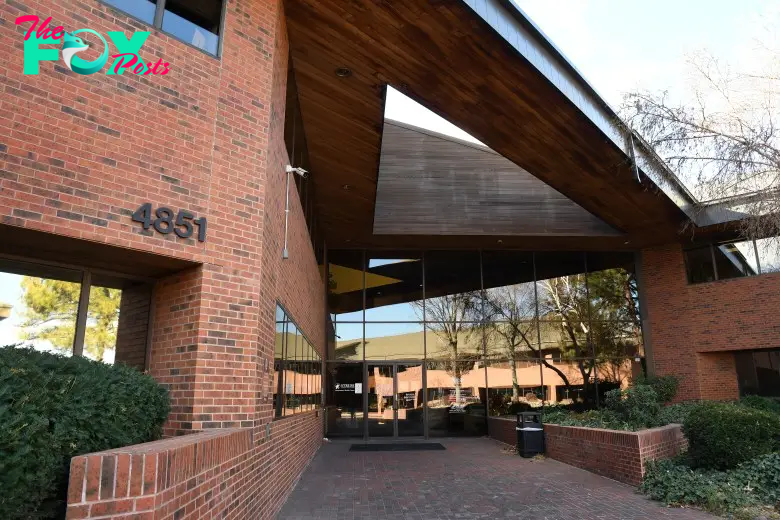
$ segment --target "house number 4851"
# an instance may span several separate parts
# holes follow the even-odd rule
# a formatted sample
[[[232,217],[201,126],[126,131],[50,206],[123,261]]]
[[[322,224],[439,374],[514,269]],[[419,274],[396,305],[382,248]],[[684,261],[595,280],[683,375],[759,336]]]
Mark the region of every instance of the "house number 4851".
[[[207,224],[207,219],[203,217],[196,219],[194,214],[185,210],[180,210],[177,212],[167,207],[160,207],[153,211],[152,203],[145,203],[138,208],[132,215],[132,220],[141,223],[144,230],[148,230],[152,226],[156,232],[166,235],[174,232],[178,237],[186,239],[192,237],[195,225],[197,228],[197,241],[204,242],[206,238]]]

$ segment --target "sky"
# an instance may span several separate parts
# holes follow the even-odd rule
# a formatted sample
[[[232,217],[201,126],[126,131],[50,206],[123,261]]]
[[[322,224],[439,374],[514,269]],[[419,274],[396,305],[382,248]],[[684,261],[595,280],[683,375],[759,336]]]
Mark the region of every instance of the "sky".
[[[543,31],[604,99],[615,109],[619,106],[625,92],[633,90],[669,91],[673,98],[683,101],[689,98],[688,90],[693,80],[687,61],[692,55],[706,51],[723,62],[746,68],[758,57],[757,48],[759,39],[778,41],[777,29],[780,25],[780,0],[656,0],[649,2],[634,0],[512,0]],[[464,139],[477,140],[394,90],[388,93],[386,113],[387,117]]]

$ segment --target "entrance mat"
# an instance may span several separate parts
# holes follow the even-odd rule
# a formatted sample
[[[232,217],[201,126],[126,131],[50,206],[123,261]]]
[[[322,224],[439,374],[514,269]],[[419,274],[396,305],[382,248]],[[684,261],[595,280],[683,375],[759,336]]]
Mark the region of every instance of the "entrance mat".
[[[362,452],[375,452],[398,451],[423,451],[446,450],[446,449],[441,443],[389,443],[385,444],[352,444],[349,451]]]

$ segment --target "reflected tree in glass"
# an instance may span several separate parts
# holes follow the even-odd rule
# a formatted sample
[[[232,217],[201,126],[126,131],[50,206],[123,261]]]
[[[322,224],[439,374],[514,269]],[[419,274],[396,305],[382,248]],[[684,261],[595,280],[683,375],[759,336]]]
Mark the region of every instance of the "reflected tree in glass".
[[[486,334],[489,339],[488,344],[493,345],[497,342],[500,346],[499,352],[487,352],[491,356],[506,357],[509,361],[512,380],[512,401],[517,402],[520,398],[520,387],[517,375],[517,359],[532,351],[537,358],[539,352],[537,334],[536,304],[533,284],[516,284],[489,289],[485,292],[485,312],[484,327]]]
[[[589,395],[591,376],[595,366],[592,358],[592,354],[587,337],[589,330],[589,303],[587,297],[586,275],[581,274],[550,279],[539,282],[541,288],[539,295],[540,315],[547,320],[554,320],[560,324],[561,332],[560,348],[562,358],[573,360],[576,364],[582,378],[586,396]],[[568,378],[561,376],[568,390],[571,386]]]
[[[455,390],[455,404],[462,404],[461,379],[463,374],[471,370],[482,354],[459,351],[459,340],[466,344],[472,335],[480,333],[481,328],[475,321],[481,313],[481,299],[478,292],[468,292],[437,297],[425,300],[424,307],[422,301],[411,302],[421,322],[424,314],[427,327],[443,341],[446,346],[446,353],[447,373],[452,377]]]
[[[68,352],[72,350],[80,293],[80,284],[66,281],[25,276],[22,281],[24,307],[22,327],[24,339],[29,341],[36,340],[45,340],[50,342],[54,348],[60,351]],[[87,328],[85,336],[84,352],[94,359],[102,360],[105,350],[115,346],[120,302],[121,302],[121,290],[101,287],[93,287],[90,293]]]

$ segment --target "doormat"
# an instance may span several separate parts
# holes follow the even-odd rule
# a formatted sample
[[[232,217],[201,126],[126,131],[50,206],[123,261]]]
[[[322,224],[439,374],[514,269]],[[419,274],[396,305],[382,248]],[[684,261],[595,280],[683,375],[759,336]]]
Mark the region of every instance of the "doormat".
[[[385,444],[352,444],[349,451],[362,452],[375,452],[398,451],[423,451],[446,450],[446,449],[441,443],[389,443]]]

